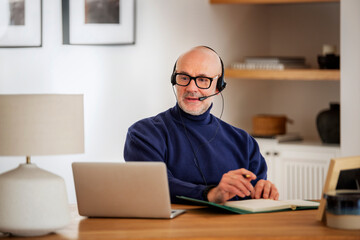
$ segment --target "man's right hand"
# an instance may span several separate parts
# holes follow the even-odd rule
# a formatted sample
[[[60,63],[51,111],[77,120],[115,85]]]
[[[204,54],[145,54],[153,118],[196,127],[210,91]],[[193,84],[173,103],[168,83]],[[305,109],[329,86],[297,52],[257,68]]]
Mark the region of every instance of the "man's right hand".
[[[233,170],[228,172],[223,175],[221,180],[217,186],[209,191],[208,196],[207,194],[208,201],[221,204],[234,197],[237,195],[243,198],[250,195],[254,188],[250,182],[251,181],[256,179],[256,175],[246,169],[242,168],[242,169]]]

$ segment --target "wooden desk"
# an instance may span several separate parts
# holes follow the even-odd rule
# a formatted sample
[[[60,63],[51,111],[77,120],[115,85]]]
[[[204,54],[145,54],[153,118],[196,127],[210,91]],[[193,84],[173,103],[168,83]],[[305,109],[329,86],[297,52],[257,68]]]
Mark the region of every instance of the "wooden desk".
[[[80,217],[77,212],[76,206],[71,206],[71,211],[72,219],[70,225],[54,234],[34,239],[45,240],[85,239],[89,240],[112,239],[189,239],[244,239],[248,240],[267,239],[304,239],[308,240],[317,239],[355,239],[360,240],[360,230],[339,230],[326,227],[324,224],[316,220],[316,210],[293,211],[273,213],[240,215],[228,213],[219,210],[206,208],[198,206],[193,206],[173,205],[174,208],[184,208],[189,209],[187,212],[171,220],[165,219],[122,219],[88,218]],[[7,239],[18,240],[30,240],[35,238],[15,238],[0,237],[1,240]]]

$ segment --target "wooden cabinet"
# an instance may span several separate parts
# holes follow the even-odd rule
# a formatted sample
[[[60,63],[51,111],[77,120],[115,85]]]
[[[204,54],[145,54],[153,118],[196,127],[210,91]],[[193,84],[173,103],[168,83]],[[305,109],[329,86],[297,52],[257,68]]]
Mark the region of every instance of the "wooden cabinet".
[[[327,172],[328,166],[331,159],[340,156],[340,147],[338,146],[315,144],[301,142],[287,143],[278,143],[274,140],[261,139],[257,139],[260,147],[260,150],[268,165],[268,179],[276,185],[280,193],[280,199],[320,199]]]

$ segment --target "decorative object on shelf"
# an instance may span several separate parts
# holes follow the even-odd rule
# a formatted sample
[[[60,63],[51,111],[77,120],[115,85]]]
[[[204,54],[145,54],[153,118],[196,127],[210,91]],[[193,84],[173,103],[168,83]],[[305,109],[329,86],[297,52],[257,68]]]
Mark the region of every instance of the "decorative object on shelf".
[[[273,137],[277,135],[282,135],[286,134],[286,124],[287,122],[292,123],[293,121],[286,116],[284,115],[277,115],[261,114],[253,117],[252,121],[253,125],[253,130],[252,135],[255,137]]]
[[[81,1],[75,0],[62,0],[63,41],[63,44],[86,45],[124,45],[135,44],[135,0],[113,0],[109,1],[97,0],[85,0]]]
[[[0,47],[42,47],[42,0],[18,0],[16,1],[0,1]]]
[[[257,57],[253,56],[254,57],[245,57],[244,62],[235,62],[231,64],[231,68],[237,69],[241,69],[264,70],[274,70],[295,69],[302,69],[310,67],[305,63],[305,58],[303,57],[294,57],[272,56],[261,56]]]
[[[340,142],[340,105],[337,103],[330,103],[330,109],[327,109],[322,111],[317,115],[316,122],[318,132],[321,139],[323,143],[335,144],[339,144]]]
[[[26,156],[26,164],[21,164],[15,169],[0,174],[0,232],[4,232],[19,236],[38,236],[47,234],[66,226],[70,219],[66,188],[63,178],[52,173],[44,170],[31,163],[30,156],[44,155],[75,154],[84,152],[83,95],[43,94],[27,94],[23,95],[0,95],[0,156]]]
[[[324,196],[326,200],[326,223],[328,227],[343,229],[352,230],[360,229],[360,190],[337,190],[333,191],[325,192]]]
[[[340,67],[340,57],[339,55],[335,55],[336,53],[336,46],[334,45],[324,44],[326,45],[323,45],[323,54],[318,56],[318,60],[319,68],[322,69],[339,69]]]

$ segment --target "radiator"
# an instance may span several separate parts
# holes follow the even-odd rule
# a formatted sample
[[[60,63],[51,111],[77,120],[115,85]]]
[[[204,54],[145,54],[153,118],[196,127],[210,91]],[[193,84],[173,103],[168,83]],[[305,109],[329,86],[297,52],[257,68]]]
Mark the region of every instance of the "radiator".
[[[282,199],[321,199],[322,189],[324,185],[328,166],[328,162],[324,161],[288,161],[284,160],[282,168],[284,176],[283,189],[283,194]]]

